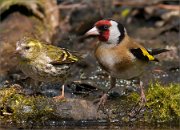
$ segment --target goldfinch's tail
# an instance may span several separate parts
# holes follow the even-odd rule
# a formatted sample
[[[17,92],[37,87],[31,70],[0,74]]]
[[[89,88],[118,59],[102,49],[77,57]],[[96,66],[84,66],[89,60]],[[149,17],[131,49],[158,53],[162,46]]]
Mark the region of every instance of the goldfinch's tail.
[[[150,55],[156,55],[164,52],[171,51],[167,49],[163,49],[157,48],[159,49],[147,49],[147,51],[148,51]]]
[[[163,52],[170,51],[166,49],[149,49],[141,48],[137,48],[135,49],[130,49],[130,52],[138,59],[144,61],[154,61],[159,62],[159,60],[153,56],[159,54]]]

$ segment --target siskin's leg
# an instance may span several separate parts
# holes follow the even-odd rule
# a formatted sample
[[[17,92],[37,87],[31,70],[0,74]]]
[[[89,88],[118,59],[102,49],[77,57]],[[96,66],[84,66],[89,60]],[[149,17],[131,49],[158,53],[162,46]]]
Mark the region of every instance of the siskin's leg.
[[[59,100],[65,99],[64,88],[65,85],[63,83],[62,88],[61,95],[53,97],[54,99]]]

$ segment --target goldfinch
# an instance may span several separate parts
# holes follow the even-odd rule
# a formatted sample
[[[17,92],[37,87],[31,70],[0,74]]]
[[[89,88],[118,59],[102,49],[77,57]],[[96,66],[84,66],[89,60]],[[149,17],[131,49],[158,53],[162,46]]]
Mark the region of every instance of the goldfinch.
[[[115,86],[116,82],[116,78],[125,79],[131,79],[135,77],[139,77],[143,72],[144,71],[144,67],[151,61],[157,61],[159,60],[153,56],[155,55],[169,50],[163,49],[148,50],[128,36],[127,32],[125,28],[122,24],[110,19],[104,19],[106,20],[101,20],[95,23],[94,27],[91,29],[85,34],[86,36],[93,35],[97,36],[99,40],[98,44],[95,49],[94,53],[97,60],[102,69],[103,69],[109,74],[111,78],[110,79],[111,85],[109,89],[110,90],[111,89]],[[141,101],[145,103],[146,100],[143,89],[142,83],[140,83],[141,95]],[[104,103],[107,98],[107,94],[104,94],[101,99],[99,103]]]
[[[78,57],[71,52],[66,49],[57,47],[52,45],[49,45],[38,40],[27,37],[24,37],[24,38],[17,42],[16,45],[16,52],[19,62],[19,67],[22,71],[23,73],[37,82],[37,81],[48,82],[61,82],[64,84],[69,73],[73,64],[79,61],[79,57]],[[62,95],[54,98],[58,99],[64,98],[64,85],[62,87]],[[34,86],[37,87],[39,86]]]

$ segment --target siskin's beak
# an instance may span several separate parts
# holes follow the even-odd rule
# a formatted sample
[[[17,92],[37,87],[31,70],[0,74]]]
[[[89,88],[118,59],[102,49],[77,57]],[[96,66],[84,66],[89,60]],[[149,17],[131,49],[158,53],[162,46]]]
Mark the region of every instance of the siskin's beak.
[[[16,47],[16,52],[18,52],[22,49],[20,47]]]
[[[13,54],[13,56],[16,56],[20,54],[21,48],[19,47],[18,46]]]
[[[96,27],[94,27],[91,29],[87,32],[86,32],[85,36],[96,36],[100,35]]]

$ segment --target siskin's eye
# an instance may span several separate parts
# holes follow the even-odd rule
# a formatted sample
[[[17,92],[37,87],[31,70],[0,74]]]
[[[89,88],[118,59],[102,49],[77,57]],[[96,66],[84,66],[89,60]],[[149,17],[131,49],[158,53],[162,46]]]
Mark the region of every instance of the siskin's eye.
[[[26,45],[25,50],[29,50],[30,48],[31,47],[27,46]]]

